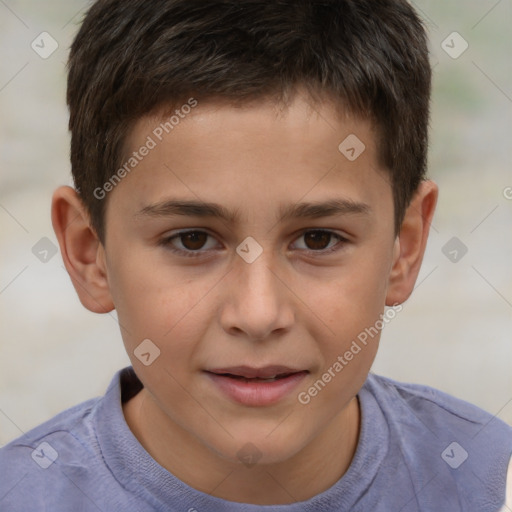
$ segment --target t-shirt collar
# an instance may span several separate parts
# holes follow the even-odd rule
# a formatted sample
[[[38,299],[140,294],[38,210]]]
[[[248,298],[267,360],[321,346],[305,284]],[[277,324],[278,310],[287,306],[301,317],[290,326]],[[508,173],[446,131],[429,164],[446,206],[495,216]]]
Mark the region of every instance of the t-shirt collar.
[[[99,445],[106,464],[118,482],[129,492],[150,503],[155,510],[169,510],[170,503],[178,510],[198,509],[213,512],[272,512],[326,512],[352,509],[370,486],[387,451],[389,440],[389,429],[381,410],[377,403],[366,382],[358,393],[361,413],[361,427],[358,444],[352,463],[346,473],[330,488],[306,501],[283,505],[251,505],[228,501],[210,495],[197,490],[184,483],[156,462],[138,441],[129,428],[123,414],[122,403],[136,394],[143,387],[131,366],[117,372],[94,412],[94,425]]]

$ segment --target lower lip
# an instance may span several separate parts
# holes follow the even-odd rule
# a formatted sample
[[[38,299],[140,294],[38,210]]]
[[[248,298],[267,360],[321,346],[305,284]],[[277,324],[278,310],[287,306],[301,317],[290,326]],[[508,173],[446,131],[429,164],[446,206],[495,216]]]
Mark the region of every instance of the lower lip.
[[[216,374],[210,372],[206,372],[211,379],[223,393],[233,400],[244,405],[253,406],[266,406],[274,404],[281,400],[293,390],[304,378],[309,373],[305,371],[292,374],[287,377],[268,382],[255,380],[253,381],[246,381]]]

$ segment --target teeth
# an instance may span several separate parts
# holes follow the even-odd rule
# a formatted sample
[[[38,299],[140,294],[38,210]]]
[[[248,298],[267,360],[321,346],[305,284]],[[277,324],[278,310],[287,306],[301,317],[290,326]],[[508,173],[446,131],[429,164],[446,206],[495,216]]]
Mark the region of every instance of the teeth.
[[[272,382],[278,379],[287,378],[290,374],[275,374],[275,375],[264,378],[258,377],[254,377],[250,378],[238,375],[230,374],[220,374],[228,377],[237,379],[242,380],[246,382],[256,381],[267,382]]]
[[[277,373],[275,376],[264,378],[255,377],[253,378],[249,378],[241,376],[235,375],[230,375],[230,377],[240,379],[246,381],[246,382],[253,381],[271,382],[275,381],[278,377]]]
[[[244,378],[244,380],[249,381],[255,381],[255,380],[263,382],[272,382],[278,379],[279,379],[283,378],[287,376],[287,374],[279,374],[281,375],[276,374],[276,375],[270,377],[264,378],[259,377],[251,378]]]

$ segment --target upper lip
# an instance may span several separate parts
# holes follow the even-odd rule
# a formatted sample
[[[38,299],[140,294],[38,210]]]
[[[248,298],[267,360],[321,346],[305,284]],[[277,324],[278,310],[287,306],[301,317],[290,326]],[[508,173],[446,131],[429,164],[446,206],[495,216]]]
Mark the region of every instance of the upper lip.
[[[207,370],[208,372],[218,374],[229,374],[247,378],[269,378],[277,375],[290,374],[305,371],[307,370],[296,369],[281,365],[271,365],[259,368],[245,366],[239,366],[224,368],[218,368]]]

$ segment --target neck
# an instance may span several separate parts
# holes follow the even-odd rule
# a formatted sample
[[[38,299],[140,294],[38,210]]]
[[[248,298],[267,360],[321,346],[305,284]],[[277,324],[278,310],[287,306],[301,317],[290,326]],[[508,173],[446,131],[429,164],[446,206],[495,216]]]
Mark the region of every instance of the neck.
[[[257,464],[249,467],[227,460],[208,448],[193,435],[183,429],[169,418],[148,395],[146,389],[142,389],[137,395],[123,405],[124,416],[131,431],[146,450],[158,463],[186,484],[200,491],[228,501],[264,505],[287,504],[307,500],[329,488],[345,474],[354,456],[358,442],[360,426],[360,411],[358,398],[354,397],[344,409],[330,420],[322,431],[307,445],[289,459],[275,464]]]

